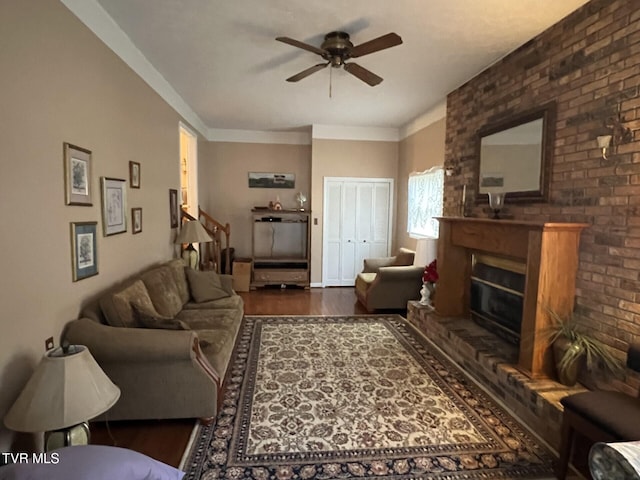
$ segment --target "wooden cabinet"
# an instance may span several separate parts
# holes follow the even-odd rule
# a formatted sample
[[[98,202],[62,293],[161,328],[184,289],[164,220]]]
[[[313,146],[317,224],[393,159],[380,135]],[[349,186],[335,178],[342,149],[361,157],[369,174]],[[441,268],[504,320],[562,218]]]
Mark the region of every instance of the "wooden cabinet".
[[[252,233],[253,273],[252,288],[270,285],[294,285],[308,287],[310,266],[309,256],[310,240],[310,232],[309,225],[310,213],[291,210],[276,211],[272,210],[254,210],[252,212]]]

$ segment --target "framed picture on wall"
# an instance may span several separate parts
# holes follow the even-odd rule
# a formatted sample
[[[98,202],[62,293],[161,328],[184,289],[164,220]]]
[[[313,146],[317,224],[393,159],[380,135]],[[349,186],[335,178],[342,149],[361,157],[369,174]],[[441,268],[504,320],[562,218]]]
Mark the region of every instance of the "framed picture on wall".
[[[137,234],[142,232],[142,208],[138,207],[131,209],[132,221],[132,233]]]
[[[64,161],[65,189],[65,201],[67,205],[92,206],[91,189],[91,169],[92,165],[91,156],[91,151],[66,142],[63,143]]]
[[[291,173],[268,173],[248,172],[248,184],[249,188],[295,188],[295,174]]]
[[[177,228],[179,224],[178,199],[178,189],[169,189],[170,211],[170,224],[171,228]]]
[[[124,179],[101,177],[102,203],[103,231],[104,236],[108,236],[116,234],[127,232],[126,211],[126,183]]]
[[[72,277],[74,282],[98,274],[97,249],[97,222],[71,222],[71,245],[72,267]]]
[[[130,187],[136,189],[140,188],[141,174],[141,170],[140,163],[131,161],[129,163],[129,175]]]

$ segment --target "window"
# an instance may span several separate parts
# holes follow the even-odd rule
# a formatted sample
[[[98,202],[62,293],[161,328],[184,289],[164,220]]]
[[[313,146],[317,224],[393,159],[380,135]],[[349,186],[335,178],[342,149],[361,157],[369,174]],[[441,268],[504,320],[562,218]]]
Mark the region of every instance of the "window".
[[[410,175],[408,183],[408,233],[413,237],[428,237],[437,238],[439,233],[439,223],[434,217],[442,216],[443,208],[444,176],[444,169],[441,167],[434,167],[424,172]]]

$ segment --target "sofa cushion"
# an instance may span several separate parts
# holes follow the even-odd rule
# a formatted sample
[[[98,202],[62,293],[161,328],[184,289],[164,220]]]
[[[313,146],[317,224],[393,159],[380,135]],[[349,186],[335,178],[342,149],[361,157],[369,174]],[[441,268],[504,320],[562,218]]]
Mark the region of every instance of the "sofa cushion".
[[[181,259],[175,259],[170,261],[167,265],[172,271],[177,288],[183,305],[190,300],[190,295],[188,281],[187,281],[185,269],[186,269],[184,261]]]
[[[225,374],[234,345],[235,334],[225,329],[208,329],[198,331],[199,343],[201,349],[214,369],[222,376]]]
[[[188,269],[187,274],[191,295],[195,302],[200,303],[230,296],[230,293],[224,289],[218,274],[213,271],[197,271],[192,269]]]
[[[225,329],[235,333],[239,328],[242,316],[236,309],[226,309],[214,310],[194,309],[188,310],[186,309],[179,313],[175,320],[183,321],[191,330],[221,329]]]
[[[209,301],[199,303],[191,302],[185,304],[183,310],[205,309],[209,310],[222,309],[235,309],[241,311],[243,310],[243,299],[238,295],[231,295],[231,296]]]
[[[119,327],[138,327],[139,325],[132,304],[135,303],[148,309],[155,310],[144,283],[140,280],[136,280],[127,287],[111,296],[113,310],[105,313],[109,325]]]
[[[174,273],[170,267],[164,265],[144,273],[141,278],[145,285],[156,311],[162,315],[173,318],[182,308],[183,304],[175,281],[175,277]]]
[[[163,316],[154,310],[150,310],[142,305],[138,305],[134,303],[133,308],[138,322],[142,327],[158,329],[179,330],[190,330],[191,328],[183,321],[171,317]]]

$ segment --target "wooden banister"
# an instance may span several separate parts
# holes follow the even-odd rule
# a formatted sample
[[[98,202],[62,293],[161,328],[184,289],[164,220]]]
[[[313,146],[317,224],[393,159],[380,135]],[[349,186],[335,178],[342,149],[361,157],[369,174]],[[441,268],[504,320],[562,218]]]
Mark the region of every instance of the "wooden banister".
[[[219,273],[226,273],[230,272],[231,265],[230,250],[230,223],[223,225],[206,212],[199,207],[198,219],[184,210],[181,210],[181,216],[182,222],[193,220],[199,220],[209,235],[213,238],[213,242],[200,243],[200,268],[203,270],[214,270]],[[223,232],[225,235],[225,257],[224,272],[221,266],[222,236]]]

